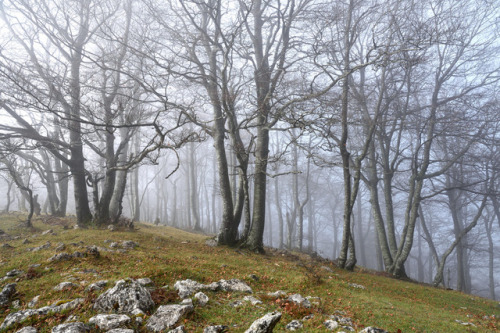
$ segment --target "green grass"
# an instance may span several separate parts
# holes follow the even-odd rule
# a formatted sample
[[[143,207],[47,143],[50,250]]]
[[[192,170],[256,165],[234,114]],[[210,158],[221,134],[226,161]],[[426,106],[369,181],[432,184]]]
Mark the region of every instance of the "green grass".
[[[75,314],[84,322],[96,314],[91,305],[97,295],[83,291],[88,284],[105,279],[110,281],[109,288],[117,279],[148,277],[152,279],[156,287],[171,286],[179,279],[192,279],[204,283],[225,279],[238,278],[246,281],[264,303],[255,307],[249,304],[234,309],[228,304],[244,296],[237,293],[207,293],[211,302],[205,307],[196,307],[194,313],[182,321],[188,332],[202,332],[207,325],[223,324],[230,327],[229,332],[244,332],[254,320],[271,311],[278,310],[284,313],[274,332],[284,332],[286,324],[294,319],[301,319],[309,313],[315,314],[313,318],[304,322],[303,332],[326,332],[322,323],[338,310],[352,318],[357,330],[371,325],[395,332],[497,332],[500,328],[500,308],[496,302],[478,297],[410,282],[397,280],[362,269],[351,272],[340,270],[327,261],[316,261],[305,255],[285,255],[270,249],[265,256],[246,251],[224,247],[210,247],[204,244],[207,237],[166,227],[156,227],[146,224],[137,224],[137,231],[79,230],[64,230],[62,224],[50,225],[35,220],[33,231],[18,227],[22,215],[5,215],[0,217],[0,229],[21,238],[7,242],[15,249],[0,248],[0,278],[15,267],[26,272],[31,264],[42,264],[30,272],[32,276],[22,275],[16,280],[18,293],[16,297],[24,309],[34,296],[41,295],[38,307],[78,297],[86,298],[84,305],[71,312],[32,319],[28,322],[38,327],[40,332],[50,332],[51,327],[63,322],[70,314]],[[139,247],[124,253],[101,252],[101,258],[85,257],[51,264],[46,260],[56,253],[55,248],[58,242],[66,244],[65,252],[84,251],[82,247],[68,244],[83,242],[84,246],[95,245],[107,248],[106,239],[114,241],[131,240],[138,243]],[[321,297],[320,305],[308,310],[266,297],[266,293],[277,290]],[[156,291],[157,305],[179,301],[175,293]],[[70,281],[82,285],[73,291],[52,291],[53,287],[63,281]],[[27,248],[42,245],[48,241],[52,244],[51,248],[35,252],[26,252]],[[0,311],[0,323],[9,313],[18,310],[3,307]],[[53,229],[57,235],[39,235],[46,229]],[[131,328],[145,333],[144,326],[133,324]],[[474,323],[475,327],[461,325],[454,320]],[[362,284],[366,289],[353,288],[350,283]],[[325,271],[320,266],[329,266],[334,272]],[[1,287],[15,280],[11,279],[0,283]],[[251,273],[259,277],[258,282],[251,278]],[[26,237],[31,243],[21,244]],[[10,330],[16,331],[26,323]]]

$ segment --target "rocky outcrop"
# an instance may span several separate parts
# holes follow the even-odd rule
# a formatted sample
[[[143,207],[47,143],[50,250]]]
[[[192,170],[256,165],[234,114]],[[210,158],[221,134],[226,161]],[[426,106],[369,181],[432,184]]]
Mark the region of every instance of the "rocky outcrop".
[[[136,281],[128,278],[129,279],[120,280],[116,282],[115,286],[99,296],[94,305],[94,310],[101,312],[110,312],[137,315],[148,311],[152,309],[154,305],[154,303],[148,290]]]
[[[187,314],[191,313],[194,309],[192,305],[161,305],[157,310],[154,315],[149,318],[147,322],[146,327],[149,331],[157,332],[161,332],[166,329],[173,328],[180,318],[181,318]]]
[[[282,313],[274,311],[276,312],[269,313],[253,322],[249,329],[246,330],[245,333],[271,333],[273,330],[275,326],[279,321],[281,318],[281,314]]]
[[[96,325],[102,330],[108,330],[118,328],[125,325],[130,322],[130,317],[126,315],[122,314],[100,314],[89,319],[89,324]]]
[[[31,317],[39,315],[46,315],[50,313],[58,313],[62,311],[70,310],[76,308],[80,304],[84,302],[84,298],[78,298],[72,301],[58,305],[57,303],[53,305],[47,306],[37,309],[32,309],[22,310],[17,312],[11,313],[5,318],[4,322],[0,326],[0,330],[9,328],[15,324],[19,323]]]

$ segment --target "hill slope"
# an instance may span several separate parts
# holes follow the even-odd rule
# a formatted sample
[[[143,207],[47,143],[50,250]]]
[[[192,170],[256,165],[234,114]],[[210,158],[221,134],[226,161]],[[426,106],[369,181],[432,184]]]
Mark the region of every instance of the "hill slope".
[[[247,303],[233,308],[230,303],[243,298],[243,294],[224,292],[206,292],[210,299],[207,306],[198,308],[181,322],[188,332],[202,332],[204,327],[211,325],[228,325],[230,332],[244,332],[252,322],[266,313],[279,310],[283,315],[274,332],[283,332],[290,321],[314,314],[304,322],[303,332],[327,332],[323,323],[336,313],[351,318],[356,332],[371,325],[393,332],[496,332],[500,327],[500,308],[497,302],[456,292],[393,279],[365,271],[348,272],[338,269],[331,263],[306,256],[269,250],[265,256],[236,249],[206,245],[207,236],[190,233],[167,227],[157,227],[139,223],[136,231],[83,230],[63,229],[70,224],[68,220],[49,219],[44,223],[35,220],[35,230],[27,230],[17,227],[22,216],[9,215],[0,217],[0,228],[6,233],[0,241],[0,250],[0,279],[15,268],[24,272],[0,282],[0,290],[9,283],[17,282],[17,291],[9,305],[0,309],[0,324],[11,313],[27,308],[28,304],[35,296],[40,295],[37,307],[82,297],[86,301],[74,310],[29,319],[24,323],[8,329],[14,332],[23,326],[34,325],[42,332],[49,332],[52,327],[63,322],[72,314],[84,322],[97,313],[91,307],[99,292],[91,293],[85,291],[86,286],[100,280],[109,280],[107,288],[113,286],[114,282],[125,277],[151,279],[157,288],[151,292],[156,305],[181,302],[172,286],[178,280],[190,279],[203,283],[235,278],[243,280],[252,287],[254,296],[261,300],[263,304],[253,305]],[[289,294],[318,297],[309,310],[282,299],[270,298],[266,293],[282,290]],[[49,263],[48,259],[58,253],[86,252],[91,245],[99,246],[100,257],[89,255]],[[119,251],[115,246],[126,239],[138,243],[138,247]],[[65,280],[79,285],[71,290],[54,291],[54,287]],[[139,331],[145,331],[144,324],[135,323],[129,327]],[[53,233],[41,234],[51,228]],[[46,247],[28,251],[42,245]]]

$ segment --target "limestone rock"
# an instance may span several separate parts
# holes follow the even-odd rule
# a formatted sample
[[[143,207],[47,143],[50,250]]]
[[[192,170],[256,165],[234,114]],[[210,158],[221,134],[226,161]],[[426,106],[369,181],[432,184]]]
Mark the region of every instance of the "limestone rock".
[[[174,285],[174,289],[177,290],[180,298],[183,299],[190,296],[194,293],[204,289],[204,285],[192,280],[188,279],[187,280],[177,281]]]
[[[175,329],[168,331],[168,333],[186,333],[184,326],[183,325],[181,326],[175,328]]]
[[[99,296],[94,304],[94,308],[96,311],[105,312],[126,313],[134,315],[148,311],[155,305],[148,290],[136,281],[129,278],[128,279],[120,280],[116,282],[115,286]]]
[[[362,289],[364,290],[367,288],[364,286],[359,284],[353,283],[352,283],[347,284],[351,287],[358,289]]]
[[[60,253],[56,254],[47,260],[47,261],[51,262],[55,262],[69,260],[73,258],[73,256],[65,252]]]
[[[93,257],[98,258],[100,257],[100,253],[98,247],[94,245],[87,247],[87,251],[88,255],[92,256]]]
[[[298,330],[303,328],[303,324],[299,321],[298,320],[294,320],[287,324],[285,328],[287,330],[293,331]]]
[[[193,311],[193,307],[189,305],[161,305],[157,310],[147,321],[146,327],[149,331],[158,332],[174,327],[181,317],[192,312]]]
[[[111,224],[107,226],[107,229],[110,231],[115,231],[116,229],[115,225]]]
[[[341,325],[347,325],[352,326],[353,324],[352,319],[348,317],[344,317],[336,315],[331,315],[333,316],[329,316],[334,320],[336,321]]]
[[[4,306],[8,305],[12,297],[16,292],[16,284],[14,283],[10,283],[12,284],[7,284],[2,290],[0,293],[0,306]]]
[[[1,245],[2,248],[9,249],[13,249],[14,247],[7,243],[5,243]]]
[[[89,324],[97,325],[101,330],[108,330],[118,328],[130,322],[130,318],[126,315],[110,314],[99,314],[89,319]]]
[[[100,290],[101,290],[107,285],[108,281],[106,280],[101,280],[99,281],[98,281],[89,285],[85,290],[89,292],[91,291]]]
[[[339,326],[338,322],[333,320],[328,320],[323,323],[328,330],[336,330]]]
[[[145,286],[152,285],[153,283],[151,279],[149,278],[139,278],[141,279],[137,279],[137,282],[142,285]]]
[[[66,249],[66,245],[63,243],[59,243],[55,249],[57,252],[61,252],[65,250]]]
[[[275,326],[279,321],[281,318],[281,314],[282,313],[274,311],[276,312],[269,313],[260,318],[253,322],[251,326],[244,332],[246,333],[271,333],[273,330]]]
[[[37,329],[35,327],[29,326],[27,327],[25,327],[15,332],[18,333],[37,333]]]
[[[194,297],[198,302],[199,305],[201,306],[205,306],[209,301],[209,297],[205,294],[203,292],[199,292],[195,294]]]
[[[255,297],[251,296],[245,296],[243,299],[244,302],[249,302],[253,305],[262,304],[262,301],[261,301]]]
[[[138,244],[130,240],[126,240],[121,243],[122,248],[127,249],[133,249],[138,246]]]
[[[73,322],[71,323],[67,323],[58,325],[53,328],[51,332],[54,333],[83,333],[90,332],[90,328],[88,326],[81,322]]]
[[[203,333],[223,333],[227,331],[228,330],[228,326],[222,325],[216,325],[214,326],[209,326],[204,328]]]
[[[51,247],[51,243],[49,242],[44,243],[46,244],[33,248],[28,248],[27,251],[35,252],[39,251],[43,249],[47,249],[47,248]]]
[[[72,289],[78,287],[78,285],[71,282],[69,282],[65,281],[67,282],[62,282],[53,288],[53,290],[60,291],[67,289]]]
[[[33,298],[28,304],[28,307],[31,308],[35,308],[39,300],[40,296],[41,295],[38,295],[34,297]]]
[[[16,269],[12,270],[6,273],[6,276],[10,277],[14,277],[20,275],[24,273],[24,271]]]
[[[52,231],[54,230],[50,229],[48,230],[47,230],[41,233],[41,235],[46,235],[51,234],[54,232]]]
[[[112,329],[106,332],[107,333],[135,333],[133,329],[115,328],[117,329]]]
[[[6,330],[12,326],[25,320],[31,317],[39,315],[46,315],[50,313],[58,313],[62,311],[70,310],[76,308],[80,304],[84,302],[84,298],[78,298],[74,300],[60,305],[53,305],[44,307],[37,309],[33,309],[23,310],[16,312],[8,314],[4,321],[0,326],[0,330]],[[73,332],[72,330],[67,332]]]
[[[269,297],[273,297],[277,299],[281,297],[283,297],[287,295],[287,293],[281,290],[279,290],[275,292],[271,292],[267,294]]]
[[[243,292],[252,293],[252,290],[250,286],[244,282],[238,279],[233,279],[229,280],[221,280],[217,283],[219,287],[215,290],[217,291],[219,290],[227,292]]]
[[[298,305],[306,308],[310,308],[311,306],[311,304],[308,299],[304,298],[302,295],[298,294],[295,294],[288,297],[288,301],[292,302]]]

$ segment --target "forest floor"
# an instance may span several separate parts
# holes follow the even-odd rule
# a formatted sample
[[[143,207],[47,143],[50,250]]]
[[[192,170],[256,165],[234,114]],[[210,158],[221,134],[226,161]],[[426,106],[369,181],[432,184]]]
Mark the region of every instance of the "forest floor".
[[[206,292],[210,299],[207,306],[199,307],[182,322],[188,332],[202,332],[207,325],[228,325],[230,332],[244,332],[257,319],[269,312],[277,310],[283,313],[281,320],[275,328],[275,332],[284,332],[289,321],[313,314],[312,319],[305,320],[302,332],[326,332],[323,322],[338,312],[351,318],[357,332],[364,327],[373,326],[392,332],[497,332],[500,328],[500,308],[498,302],[450,290],[445,290],[409,281],[398,280],[361,268],[351,272],[338,269],[332,262],[297,253],[281,252],[270,248],[265,255],[227,247],[213,247],[206,244],[209,236],[191,233],[168,227],[137,223],[134,231],[111,231],[104,229],[68,229],[73,223],[68,220],[55,219],[35,220],[33,230],[19,227],[22,215],[0,215],[0,229],[6,233],[20,238],[0,243],[8,243],[12,248],[0,246],[0,279],[13,269],[23,270],[25,274],[0,282],[0,290],[8,283],[17,282],[17,293],[14,298],[19,300],[20,309],[25,309],[34,296],[41,295],[37,306],[41,307],[58,301],[82,297],[87,301],[71,312],[36,318],[16,327],[13,331],[29,324],[37,327],[40,332],[49,332],[51,327],[63,322],[69,315],[76,315],[83,323],[96,314],[91,303],[101,292],[87,293],[84,287],[100,280],[109,280],[107,288],[113,286],[115,281],[125,278],[150,278],[157,288],[152,293],[156,305],[181,302],[172,286],[178,280],[190,279],[203,283],[235,278],[243,280],[251,286],[254,295],[264,303],[256,306],[246,303],[239,307],[232,307],[228,304],[242,298],[242,294],[222,292]],[[56,252],[57,243],[65,243],[66,252],[80,251],[85,246],[109,247],[109,241],[119,242],[126,240],[137,242],[139,246],[124,253],[101,251],[99,257],[90,256],[58,262],[47,262]],[[319,297],[320,301],[309,309],[294,306],[285,300],[269,298],[266,293],[282,290],[290,294]],[[53,287],[64,281],[69,281],[79,284],[79,288],[54,292]],[[8,314],[19,310],[11,305],[0,309],[0,325]],[[52,245],[34,253],[27,250],[47,243]],[[145,332],[145,327],[134,327],[135,331]],[[54,230],[52,234],[41,234],[48,229]],[[41,264],[34,269],[29,267],[34,264]]]

